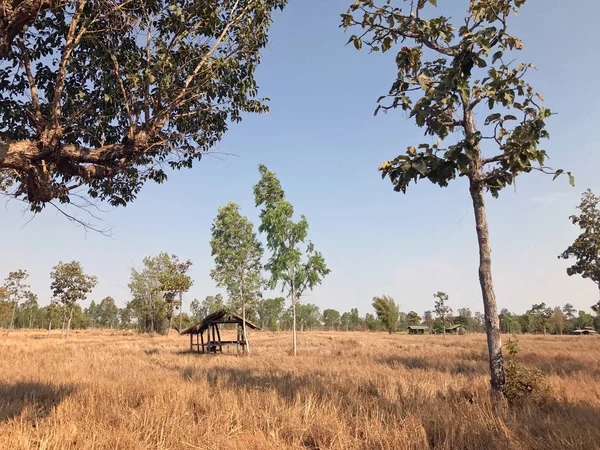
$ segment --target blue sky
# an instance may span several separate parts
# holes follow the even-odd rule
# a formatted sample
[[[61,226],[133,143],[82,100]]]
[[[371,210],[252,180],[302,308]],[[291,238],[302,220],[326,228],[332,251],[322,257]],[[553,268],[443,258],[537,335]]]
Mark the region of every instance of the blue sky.
[[[49,209],[24,226],[29,218],[19,203],[7,203],[0,213],[4,238],[0,277],[20,267],[29,270],[31,284],[43,304],[50,300],[49,271],[59,261],[81,260],[85,270],[98,276],[99,284],[89,299],[99,300],[110,294],[121,307],[130,299],[127,287],[131,267],[139,267],[143,257],[165,251],[193,260],[194,285],[185,302],[218,292],[208,274],[212,265],[209,244],[211,223],[219,206],[234,200],[242,206],[242,212],[258,223],[251,189],[258,179],[257,165],[261,162],[277,173],[295,210],[306,215],[310,225],[309,236],[325,257],[333,273],[303,301],[344,311],[357,306],[362,315],[371,310],[372,296],[386,294],[394,297],[404,311],[432,309],[434,291],[443,290],[450,295],[450,306],[483,310],[477,275],[478,256],[472,209],[466,183],[461,179],[444,189],[421,182],[405,195],[394,193],[389,182],[381,180],[376,167],[424,139],[421,131],[400,111],[373,117],[377,97],[388,90],[395,74],[392,53],[372,55],[345,45],[348,38],[339,27],[340,16],[351,0],[291,0],[288,8],[275,16],[269,48],[265,50],[257,76],[262,95],[271,98],[269,115],[247,117],[241,124],[232,126],[218,150],[232,156],[208,157],[191,170],[174,173],[165,185],[148,184],[134,204],[102,214],[104,225],[112,227],[112,238],[82,231]],[[586,311],[599,297],[593,282],[565,275],[566,263],[556,258],[578,233],[568,220],[586,187],[599,191],[598,170],[600,163],[596,133],[600,117],[596,79],[600,69],[594,45],[600,38],[595,19],[600,15],[600,3],[590,0],[547,2],[530,0],[512,23],[512,32],[525,42],[522,59],[538,66],[528,79],[558,114],[549,121],[551,140],[545,143],[553,167],[573,170],[577,187],[571,188],[565,178],[552,182],[550,177],[534,174],[521,177],[496,200],[488,196],[487,205],[493,255],[493,271],[499,307],[521,312],[541,301],[553,306],[569,302]],[[468,5],[466,0],[439,0],[439,5],[453,5],[448,12],[459,19]]]

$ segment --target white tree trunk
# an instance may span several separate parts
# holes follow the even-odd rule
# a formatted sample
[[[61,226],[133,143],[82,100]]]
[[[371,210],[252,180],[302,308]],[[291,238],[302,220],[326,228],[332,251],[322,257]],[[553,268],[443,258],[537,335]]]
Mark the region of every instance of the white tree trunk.
[[[16,313],[17,303],[15,300],[13,307],[11,322],[9,327],[7,331],[7,336],[8,336],[14,327],[14,322]]]

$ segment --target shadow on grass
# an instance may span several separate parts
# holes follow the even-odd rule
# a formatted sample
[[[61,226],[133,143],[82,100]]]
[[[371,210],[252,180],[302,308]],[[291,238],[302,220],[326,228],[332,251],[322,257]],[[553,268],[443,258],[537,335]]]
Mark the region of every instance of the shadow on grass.
[[[28,419],[34,421],[47,417],[51,412],[53,408],[57,406],[67,397],[73,393],[75,389],[73,385],[53,385],[48,383],[28,382],[19,382],[15,383],[0,383],[0,423],[5,422],[22,414],[27,408],[29,411]]]
[[[486,375],[489,371],[486,362],[469,359],[437,360],[428,360],[427,358],[415,357],[389,357],[377,360],[377,364],[383,365],[393,368],[399,368],[425,370],[429,370],[456,375],[460,374],[467,375]]]

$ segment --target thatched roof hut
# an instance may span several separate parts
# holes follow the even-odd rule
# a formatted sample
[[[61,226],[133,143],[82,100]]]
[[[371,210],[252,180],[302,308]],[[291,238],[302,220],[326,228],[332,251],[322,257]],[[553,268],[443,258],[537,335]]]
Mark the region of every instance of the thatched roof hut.
[[[248,346],[248,339],[243,330],[249,328],[255,330],[260,330],[260,327],[238,315],[232,313],[225,310],[222,310],[208,315],[200,322],[182,332],[182,335],[190,334],[190,350],[193,351],[195,347],[198,353],[211,353],[222,352],[223,346],[231,346],[235,345],[239,351],[240,347],[245,351]],[[237,324],[237,339],[229,341],[221,340],[220,327],[223,324]],[[206,331],[206,342],[203,336]],[[196,336],[196,341],[194,344],[194,336]]]

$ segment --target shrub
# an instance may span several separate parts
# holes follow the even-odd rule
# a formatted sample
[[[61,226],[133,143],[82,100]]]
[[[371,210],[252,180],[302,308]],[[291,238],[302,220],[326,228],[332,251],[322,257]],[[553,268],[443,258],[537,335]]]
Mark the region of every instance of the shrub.
[[[508,402],[513,404],[527,398],[538,397],[548,392],[548,386],[544,375],[542,371],[536,368],[530,368],[525,366],[517,361],[517,357],[519,353],[518,339],[509,339],[506,344],[506,347],[509,355],[505,369],[505,384],[503,390],[504,395]]]

